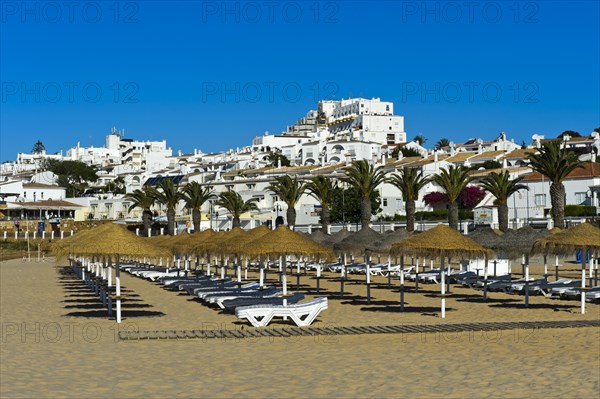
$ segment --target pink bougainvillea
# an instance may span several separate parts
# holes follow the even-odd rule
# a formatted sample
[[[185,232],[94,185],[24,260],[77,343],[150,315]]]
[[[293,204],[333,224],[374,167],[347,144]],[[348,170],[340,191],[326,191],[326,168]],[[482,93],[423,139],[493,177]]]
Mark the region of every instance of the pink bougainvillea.
[[[486,195],[486,191],[476,186],[467,186],[461,193],[459,197],[459,203],[462,208],[473,209]],[[448,203],[449,201],[447,194],[443,192],[432,192],[424,195],[423,199],[426,205],[430,206],[434,206],[440,204]]]

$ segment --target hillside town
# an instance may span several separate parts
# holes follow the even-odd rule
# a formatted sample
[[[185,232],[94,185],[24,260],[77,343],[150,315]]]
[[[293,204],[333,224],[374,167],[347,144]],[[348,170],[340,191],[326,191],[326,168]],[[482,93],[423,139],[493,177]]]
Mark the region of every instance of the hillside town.
[[[116,220],[125,223],[141,223],[145,209],[135,202],[135,194],[170,179],[178,190],[193,182],[212,193],[199,207],[199,224],[193,222],[193,207],[181,196],[174,205],[174,232],[197,229],[231,230],[237,216],[242,227],[252,228],[265,223],[272,228],[287,223],[302,231],[309,231],[323,224],[323,203],[308,190],[291,202],[277,193],[272,187],[286,175],[300,184],[313,181],[318,175],[336,181],[342,207],[331,204],[331,224],[336,230],[359,222],[360,215],[350,207],[355,199],[345,179],[349,165],[364,160],[390,177],[407,168],[415,169],[426,180],[415,199],[414,208],[418,222],[447,219],[448,201],[436,200],[433,194],[445,191],[431,177],[457,166],[468,170],[470,186],[476,187],[491,173],[507,172],[510,179],[517,179],[527,188],[509,195],[507,203],[509,224],[514,228],[529,224],[552,228],[550,180],[530,165],[529,156],[547,144],[559,141],[562,149],[576,153],[581,165],[564,177],[565,205],[571,210],[564,215],[596,217],[600,212],[600,164],[596,161],[600,148],[600,134],[598,129],[590,133],[565,132],[557,138],[534,134],[529,143],[517,143],[503,132],[485,138],[473,138],[459,144],[448,137],[430,145],[425,137],[418,135],[409,141],[404,128],[404,116],[394,114],[394,104],[380,99],[351,98],[338,101],[324,100],[283,132],[254,137],[248,146],[210,153],[195,149],[192,154],[174,150],[164,141],[151,141],[129,138],[122,129],[111,128],[103,147],[84,147],[78,143],[67,151],[49,154],[40,140],[30,153],[18,153],[15,161],[0,164],[0,214],[3,231],[18,234],[26,223],[34,223],[32,229],[41,231],[70,231],[69,222],[96,220]],[[370,222],[406,224],[407,204],[398,185],[388,178],[377,186]],[[496,198],[490,191],[482,190],[460,206],[469,212],[461,214],[461,229],[466,232],[473,224],[487,224],[497,228],[499,223]],[[256,205],[236,216],[219,200],[221,193],[235,192],[245,201]],[[169,205],[155,199],[148,209],[153,222],[159,226],[167,221]],[[59,171],[61,164],[82,165],[82,173]],[[290,203],[295,211],[295,221],[290,224]],[[165,229],[158,227],[151,234],[165,233]]]

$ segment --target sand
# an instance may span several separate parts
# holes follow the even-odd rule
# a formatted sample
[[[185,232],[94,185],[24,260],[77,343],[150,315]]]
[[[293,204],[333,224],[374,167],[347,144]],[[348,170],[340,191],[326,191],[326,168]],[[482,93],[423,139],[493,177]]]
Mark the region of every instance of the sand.
[[[192,340],[182,341],[117,341],[117,324],[108,317],[88,290],[71,275],[62,263],[13,260],[0,263],[0,312],[2,320],[2,336],[0,370],[0,394],[1,398],[110,397],[394,397],[564,397],[593,398],[600,396],[600,328],[578,328],[435,334],[391,334],[323,337]],[[440,319],[436,284],[422,285],[422,293],[406,293],[406,313],[398,312],[398,289],[387,289],[385,277],[374,278],[372,305],[366,305],[364,276],[355,275],[347,285],[345,299],[330,297],[330,308],[320,315],[314,326],[343,326],[450,323],[496,321],[563,320],[600,319],[600,305],[588,304],[586,316],[579,314],[579,302],[532,297],[530,309],[523,308],[521,296],[491,293],[489,303],[482,303],[480,291],[453,287],[453,296],[448,299],[447,319]],[[247,323],[198,303],[189,296],[164,290],[158,285],[123,273],[123,284],[129,296],[124,303],[124,321],[120,329],[179,329],[250,328]],[[331,295],[339,290],[339,282],[330,277],[321,281],[321,287]],[[315,279],[302,276],[300,289],[314,295]],[[290,277],[290,284],[295,288],[295,277]]]

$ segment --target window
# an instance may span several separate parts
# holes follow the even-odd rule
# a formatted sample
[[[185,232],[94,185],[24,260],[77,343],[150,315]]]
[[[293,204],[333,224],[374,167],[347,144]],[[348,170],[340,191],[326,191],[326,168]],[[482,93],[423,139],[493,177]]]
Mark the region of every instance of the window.
[[[392,130],[392,126],[389,126],[389,130]]]
[[[41,195],[41,199],[44,199],[44,193],[42,192],[39,194]]]
[[[536,194],[535,197],[535,205],[538,206],[546,206],[546,195],[544,194]]]
[[[586,203],[587,197],[586,193],[584,192],[577,192],[579,193],[575,193],[575,203],[578,205],[582,205]]]
[[[389,199],[385,198],[383,200],[383,206],[386,207],[388,206],[388,200]]]

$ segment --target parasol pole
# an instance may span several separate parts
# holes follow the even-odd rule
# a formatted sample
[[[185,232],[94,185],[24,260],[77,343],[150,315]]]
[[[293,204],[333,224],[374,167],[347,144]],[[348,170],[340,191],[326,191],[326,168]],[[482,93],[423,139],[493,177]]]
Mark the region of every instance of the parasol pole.
[[[484,266],[484,281],[483,300],[485,302],[487,302],[487,296],[488,276],[488,256],[486,253],[485,257]]]
[[[545,253],[543,257],[544,261],[544,277],[546,281],[546,284],[548,281],[548,269],[547,256]]]
[[[119,255],[117,255],[116,262],[116,269],[115,276],[116,290],[115,295],[116,293],[116,319],[117,323],[121,323],[121,289],[120,266],[120,262]]]
[[[283,306],[287,306],[287,280],[286,267],[283,267],[283,256],[279,256],[279,263],[280,269],[282,272],[282,276],[281,274],[282,279],[283,291]]]
[[[445,307],[446,303],[445,296],[445,276],[443,270],[444,272],[445,262],[445,256],[443,252],[441,254],[441,289],[440,287],[441,293],[441,318],[445,318],[445,311],[446,311]]]
[[[112,259],[109,255],[108,260],[107,283],[108,291],[108,302],[107,306],[108,310],[108,315],[112,317],[112,299],[113,301],[112,294],[112,270],[111,272],[112,266]]]
[[[244,273],[244,280],[247,280],[248,278],[248,265],[249,261],[248,257],[245,257],[244,260],[245,264]]]
[[[388,255],[388,263],[387,267],[388,275],[388,288],[391,288],[391,257],[392,256]]]
[[[403,254],[400,258],[400,310],[404,312],[404,293],[405,289],[404,284],[404,256]]]
[[[555,280],[558,280],[559,276],[558,272],[559,264],[559,259],[558,255],[556,255],[555,260]]]
[[[366,264],[366,273],[367,293],[367,304],[371,304],[371,290],[370,261],[371,261],[370,256],[366,253],[365,252]]]
[[[582,279],[581,286],[581,314],[585,314],[585,289],[586,285],[585,284],[586,258],[587,258],[586,254],[587,250],[585,246],[582,249],[582,264],[581,275]]]
[[[524,254],[525,264],[524,263],[525,269],[525,306],[529,308],[529,254]]]

